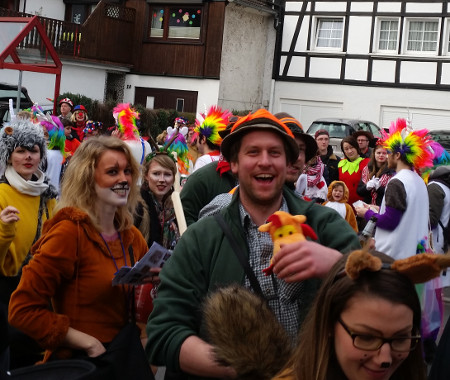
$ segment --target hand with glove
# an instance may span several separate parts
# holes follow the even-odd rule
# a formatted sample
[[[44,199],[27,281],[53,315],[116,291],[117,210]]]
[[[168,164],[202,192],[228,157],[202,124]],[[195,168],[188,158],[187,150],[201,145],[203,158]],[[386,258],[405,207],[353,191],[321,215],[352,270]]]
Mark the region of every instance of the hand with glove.
[[[377,190],[380,186],[379,178],[376,178],[374,175],[366,184],[367,191],[368,190],[373,190],[371,189]]]
[[[374,189],[377,190],[379,189],[380,185],[380,178],[374,178],[372,179],[374,182]]]

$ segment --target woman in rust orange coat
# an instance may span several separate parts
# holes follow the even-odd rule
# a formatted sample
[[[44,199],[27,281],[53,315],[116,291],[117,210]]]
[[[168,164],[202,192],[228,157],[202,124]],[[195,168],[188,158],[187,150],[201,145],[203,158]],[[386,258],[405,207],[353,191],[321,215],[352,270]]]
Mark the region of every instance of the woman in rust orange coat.
[[[47,351],[45,356],[55,358],[69,358],[81,353],[95,358],[105,352],[105,347],[128,322],[128,303],[131,289],[126,286],[112,286],[113,275],[119,268],[141,258],[147,252],[147,245],[141,234],[133,225],[132,211],[135,207],[138,194],[136,184],[139,170],[126,144],[117,138],[101,136],[92,138],[82,144],[75,153],[67,169],[62,185],[61,195],[54,217],[44,225],[43,235],[32,248],[33,257],[28,266],[24,267],[21,282],[11,298],[9,320],[11,324],[34,339]]]

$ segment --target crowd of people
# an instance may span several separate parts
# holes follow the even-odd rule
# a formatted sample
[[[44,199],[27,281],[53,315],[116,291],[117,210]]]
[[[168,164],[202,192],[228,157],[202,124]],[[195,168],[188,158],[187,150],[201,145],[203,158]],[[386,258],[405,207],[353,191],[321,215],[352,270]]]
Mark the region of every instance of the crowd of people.
[[[450,156],[428,138],[427,130],[415,130],[404,120],[399,118],[377,142],[367,132],[359,131],[341,141],[342,159],[332,151],[327,130],[318,130],[313,137],[304,133],[302,123],[287,113],[273,114],[263,109],[238,117],[214,105],[193,124],[180,117],[156,140],[139,135],[139,113],[128,104],[119,104],[114,110],[115,126],[107,131],[100,122],[89,120],[85,107],[65,98],[60,101],[60,116],[45,115],[38,109],[16,117],[0,131],[0,371],[65,359],[101,358],[130,321],[135,326],[135,285],[113,286],[112,280],[120,268],[136,264],[155,243],[172,252],[164,267],[153,266],[138,291],[148,293],[149,308],[141,327],[139,347],[147,368],[137,378],[151,378],[159,367],[165,367],[165,379],[251,378],[234,359],[218,359],[219,346],[210,338],[221,331],[210,331],[201,313],[205,300],[230,286],[245,289],[256,295],[286,335],[290,356],[277,359],[278,368],[263,377],[269,379],[426,379],[426,364],[432,364],[438,334],[444,322],[440,316],[431,327],[428,318],[432,311],[423,309],[431,297],[442,307],[441,290],[450,283],[445,270],[417,279],[399,274],[393,263],[421,254],[427,257],[447,253],[450,210]],[[275,253],[271,236],[259,230],[277,210],[306,217],[307,228],[313,231],[309,238],[280,245]],[[238,326],[252,325],[239,312],[246,307],[238,299],[234,306],[227,304],[224,314]],[[355,252],[361,252],[366,261],[380,263],[376,269],[363,266],[354,277],[348,270]],[[358,235],[369,219],[376,223],[374,237],[362,247]],[[117,378],[126,367],[119,362],[100,378]],[[214,329],[230,333],[228,323],[218,323]],[[278,234],[287,234],[290,228],[281,225]],[[242,351],[237,349],[229,355],[242,358]],[[423,289],[418,291],[413,284],[423,282]]]

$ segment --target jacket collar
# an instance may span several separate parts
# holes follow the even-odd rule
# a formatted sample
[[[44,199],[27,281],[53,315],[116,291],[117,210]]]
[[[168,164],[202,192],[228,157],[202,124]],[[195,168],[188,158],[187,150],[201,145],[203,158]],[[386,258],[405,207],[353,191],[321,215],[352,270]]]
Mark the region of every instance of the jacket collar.
[[[74,231],[74,233],[79,233],[81,228],[83,229],[89,240],[93,241],[108,258],[110,255],[102,238],[99,232],[95,227],[90,218],[84,211],[74,207],[65,207],[57,212],[52,218],[44,223],[42,236],[58,223],[65,220],[71,221],[77,225],[78,231]],[[132,245],[134,238],[134,234],[131,228],[120,232],[127,259],[129,254],[128,251],[129,246]],[[123,256],[121,252],[119,256]]]

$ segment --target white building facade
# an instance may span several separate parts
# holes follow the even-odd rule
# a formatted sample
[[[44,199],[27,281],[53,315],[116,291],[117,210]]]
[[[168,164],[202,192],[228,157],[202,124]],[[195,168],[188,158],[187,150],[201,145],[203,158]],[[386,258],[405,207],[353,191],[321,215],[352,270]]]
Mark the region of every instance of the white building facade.
[[[388,127],[391,121],[399,117],[410,117],[415,127],[434,129],[450,128],[450,15],[447,1],[286,1],[284,20],[277,48],[274,75],[275,81],[271,98],[271,109],[275,111],[285,111],[296,117],[306,126],[318,117],[339,117],[371,120],[383,127]]]

